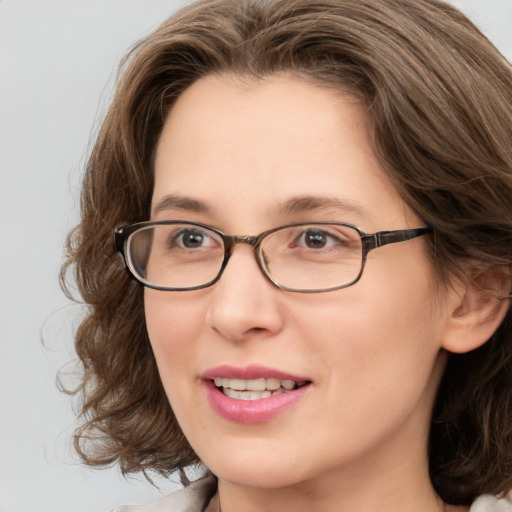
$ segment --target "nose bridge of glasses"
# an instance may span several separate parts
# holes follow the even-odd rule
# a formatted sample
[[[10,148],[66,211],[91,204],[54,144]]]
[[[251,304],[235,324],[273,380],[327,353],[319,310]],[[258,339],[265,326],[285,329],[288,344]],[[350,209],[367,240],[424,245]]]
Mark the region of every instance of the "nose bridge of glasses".
[[[260,245],[261,241],[261,235],[257,236],[224,236],[225,252],[225,258],[223,264],[223,270],[228,262],[232,254],[235,245],[239,244],[243,244],[248,245],[254,250],[254,255],[256,259],[258,265],[262,270],[262,264],[259,257],[259,253],[258,249]]]
[[[227,248],[231,249],[237,244],[245,244],[249,245],[255,249],[256,249],[260,241],[260,237],[256,236],[226,236],[225,241]]]

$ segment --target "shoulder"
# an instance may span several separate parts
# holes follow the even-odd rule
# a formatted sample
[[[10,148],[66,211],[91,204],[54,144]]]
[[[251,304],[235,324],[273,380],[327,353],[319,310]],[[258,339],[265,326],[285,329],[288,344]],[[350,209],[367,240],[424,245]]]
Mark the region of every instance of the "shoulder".
[[[497,498],[493,496],[487,495],[480,496],[473,504],[469,512],[512,512],[512,491],[505,496],[501,498]]]
[[[189,486],[163,497],[152,504],[136,506],[128,505],[117,508],[112,512],[202,512],[205,502],[211,494],[215,485],[215,479],[211,476],[207,476],[194,482]]]

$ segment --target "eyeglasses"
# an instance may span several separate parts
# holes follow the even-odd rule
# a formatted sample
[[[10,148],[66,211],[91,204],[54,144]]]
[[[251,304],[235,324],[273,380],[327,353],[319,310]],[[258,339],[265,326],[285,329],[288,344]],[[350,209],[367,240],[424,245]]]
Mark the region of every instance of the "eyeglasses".
[[[334,290],[350,286],[357,282],[362,274],[368,252],[383,245],[407,241],[433,231],[430,227],[380,232],[367,234],[351,224],[334,222],[306,223],[287,225],[266,231],[256,236],[231,236],[209,226],[193,222],[179,221],[149,221],[119,227],[114,231],[115,246],[123,257],[125,264],[135,279],[145,286],[158,290],[171,291],[193,290],[209,287],[219,280],[229,260],[235,245],[242,243],[253,247],[258,265],[265,276],[277,287],[288,291],[314,293]]]

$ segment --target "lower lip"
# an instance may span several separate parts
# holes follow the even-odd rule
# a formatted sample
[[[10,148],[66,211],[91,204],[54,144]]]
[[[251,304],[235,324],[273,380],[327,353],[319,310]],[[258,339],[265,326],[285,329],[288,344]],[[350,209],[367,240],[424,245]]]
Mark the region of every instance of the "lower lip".
[[[217,414],[226,419],[235,422],[246,424],[266,422],[278,416],[301,399],[309,389],[310,385],[306,385],[299,388],[266,398],[255,400],[241,400],[228,397],[219,390],[211,380],[204,381],[206,393],[210,404],[213,409]]]

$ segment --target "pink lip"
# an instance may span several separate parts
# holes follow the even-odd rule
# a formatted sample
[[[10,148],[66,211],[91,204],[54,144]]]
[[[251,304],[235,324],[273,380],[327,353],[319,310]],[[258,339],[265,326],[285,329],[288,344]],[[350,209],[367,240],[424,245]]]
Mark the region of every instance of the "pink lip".
[[[307,393],[311,386],[307,384],[303,387],[273,396],[257,400],[238,400],[226,396],[212,383],[215,377],[238,379],[276,378],[280,380],[309,381],[306,377],[297,376],[277,370],[255,365],[242,368],[227,366],[221,366],[207,370],[202,376],[205,391],[209,402],[213,410],[222,417],[231,421],[246,424],[266,422],[276,417],[295,404]]]

